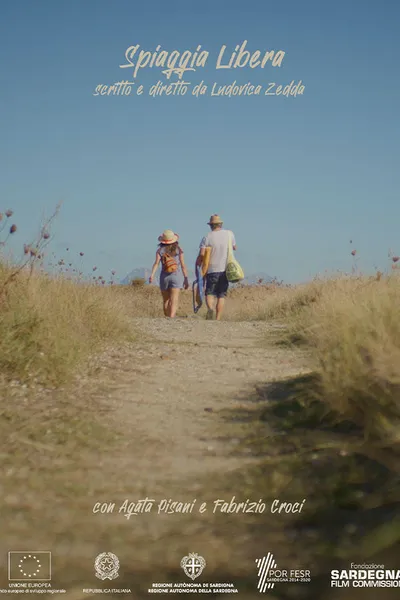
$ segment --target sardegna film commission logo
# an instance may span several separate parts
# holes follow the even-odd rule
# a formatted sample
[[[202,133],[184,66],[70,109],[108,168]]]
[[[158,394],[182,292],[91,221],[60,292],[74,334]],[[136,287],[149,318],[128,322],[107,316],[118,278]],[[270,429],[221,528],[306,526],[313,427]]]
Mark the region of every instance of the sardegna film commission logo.
[[[364,587],[374,588],[391,587],[400,588],[400,570],[394,569],[386,569],[384,565],[372,564],[362,564],[350,563],[350,569],[331,570],[331,587],[346,588],[366,588]]]

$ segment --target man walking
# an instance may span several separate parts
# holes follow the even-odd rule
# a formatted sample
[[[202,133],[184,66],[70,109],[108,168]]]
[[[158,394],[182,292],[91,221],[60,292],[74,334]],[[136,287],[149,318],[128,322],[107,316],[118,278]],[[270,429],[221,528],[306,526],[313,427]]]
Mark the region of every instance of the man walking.
[[[228,255],[229,241],[230,235],[232,238],[232,244],[233,250],[236,250],[236,243],[233,231],[222,229],[223,221],[219,216],[215,214],[211,216],[208,224],[211,230],[201,241],[199,254],[196,262],[196,266],[202,266],[206,252],[206,248],[210,248],[210,255],[206,278],[206,287],[205,292],[207,308],[208,308],[207,319],[214,319],[214,312],[216,309],[216,320],[220,320],[222,315],[229,284],[226,274],[226,270]]]

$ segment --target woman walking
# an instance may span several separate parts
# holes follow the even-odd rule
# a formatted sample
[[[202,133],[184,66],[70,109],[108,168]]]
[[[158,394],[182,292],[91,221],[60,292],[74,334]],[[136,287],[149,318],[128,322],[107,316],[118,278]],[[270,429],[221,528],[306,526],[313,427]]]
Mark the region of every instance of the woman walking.
[[[188,289],[189,285],[187,271],[184,259],[183,251],[178,242],[179,236],[171,230],[165,230],[162,235],[158,237],[159,244],[149,280],[149,283],[152,283],[159,264],[161,263],[160,288],[162,294],[164,314],[166,317],[173,318],[176,316],[179,298],[179,292],[182,287],[182,277],[180,273],[180,268],[183,274],[183,285],[184,289]]]

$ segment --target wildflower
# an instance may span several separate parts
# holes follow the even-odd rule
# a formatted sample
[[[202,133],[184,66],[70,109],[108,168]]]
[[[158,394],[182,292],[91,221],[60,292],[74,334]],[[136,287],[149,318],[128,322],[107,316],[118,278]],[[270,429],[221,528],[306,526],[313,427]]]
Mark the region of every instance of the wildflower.
[[[352,250],[351,254],[353,255],[351,256],[355,256],[356,254],[356,250]]]
[[[50,234],[49,233],[45,231],[42,235],[43,239],[48,239],[50,238]]]
[[[82,256],[85,254],[82,252],[79,253],[81,257]]]
[[[97,269],[97,268],[95,265],[93,268],[93,271],[96,271]]]
[[[10,234],[12,234],[16,232],[17,231],[17,227],[14,223],[12,226],[11,224],[10,230]]]
[[[28,254],[30,251],[30,247],[28,245],[24,244],[24,254]]]
[[[392,259],[393,262],[395,263],[399,261],[400,259],[400,257],[398,256],[393,256]]]
[[[31,256],[36,256],[37,254],[37,250],[32,248],[31,247],[30,252]]]
[[[115,275],[116,271],[114,270],[110,272],[112,273],[110,274]]]
[[[7,210],[5,213],[6,217],[8,218],[12,216],[13,215],[13,211],[11,210]]]

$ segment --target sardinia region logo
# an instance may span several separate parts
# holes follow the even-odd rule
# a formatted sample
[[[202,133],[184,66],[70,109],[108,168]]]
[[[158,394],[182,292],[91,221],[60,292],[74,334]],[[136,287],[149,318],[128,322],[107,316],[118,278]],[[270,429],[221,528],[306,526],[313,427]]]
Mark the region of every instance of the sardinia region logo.
[[[189,553],[189,555],[182,558],[180,565],[183,570],[188,577],[193,580],[200,576],[206,566],[206,562],[203,557],[200,556],[196,553]]]

